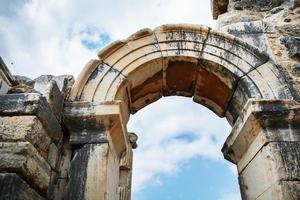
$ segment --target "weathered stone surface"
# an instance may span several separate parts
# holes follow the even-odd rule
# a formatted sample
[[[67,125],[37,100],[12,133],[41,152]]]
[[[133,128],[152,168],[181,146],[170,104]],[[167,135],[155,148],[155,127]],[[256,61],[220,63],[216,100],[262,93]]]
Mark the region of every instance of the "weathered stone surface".
[[[241,190],[243,195],[243,198],[248,199],[256,199],[261,195],[271,186],[278,181],[282,180],[289,181],[299,180],[300,176],[300,171],[299,167],[300,163],[300,159],[299,155],[300,151],[300,142],[284,142],[282,143],[270,143],[261,149],[242,172],[240,172],[239,178]]]
[[[74,77],[70,75],[53,76],[51,75],[43,75],[35,79],[34,80],[35,84],[34,85],[34,89],[42,93],[44,92],[47,86],[51,81],[55,81],[59,89],[62,93],[66,95],[69,93],[70,89],[74,83]]]
[[[69,103],[65,105],[64,112],[64,122],[68,128],[70,132],[70,143],[73,145],[77,145],[91,143],[101,143],[105,142],[110,141],[119,156],[126,148],[127,133],[121,120],[125,121],[128,115],[123,115],[122,106],[121,102],[115,101],[117,102],[103,102],[102,104],[84,103]]]
[[[5,64],[1,57],[0,58],[0,95],[2,94],[6,94],[9,90],[15,83],[15,81],[13,77]]]
[[[30,93],[37,92],[34,89],[27,85],[21,83],[16,85],[15,85],[10,88],[7,93],[8,94],[24,93]]]
[[[56,164],[58,160],[58,150],[57,146],[53,143],[52,143],[49,148],[48,158],[47,158],[50,165],[54,170],[56,168]]]
[[[295,57],[300,58],[300,38],[298,38],[289,36],[287,37],[282,38],[282,40],[281,40],[285,46],[288,50],[289,54],[291,57]]]
[[[241,78],[237,84],[235,92],[231,98],[231,102],[228,106],[226,115],[229,122],[233,124],[241,113],[240,112],[244,107],[249,99],[265,99],[263,100],[269,99],[276,100],[281,99],[285,100],[286,99],[293,99],[293,96],[288,87],[285,79],[283,78],[284,76],[275,65],[270,62],[267,62],[249,73]]]
[[[226,27],[230,29],[231,24],[234,28],[236,25],[236,23],[240,23],[239,26],[243,26],[242,25],[243,22],[247,24],[251,23],[252,22],[259,21],[263,20],[264,16],[263,14],[258,12],[246,10],[242,11],[234,11],[228,12],[220,16],[219,17],[216,25],[216,29],[222,31],[221,27]],[[249,33],[249,28],[247,32]]]
[[[13,75],[14,79],[19,83],[25,84],[26,85],[32,88],[34,87],[34,81],[31,79],[25,76],[17,75]]]
[[[137,148],[138,147],[137,142],[138,138],[137,134],[133,133],[134,132],[130,132],[128,133],[130,144],[131,144],[133,149]]]
[[[213,18],[214,19],[218,19],[218,17],[219,15],[224,13],[228,11],[227,10],[229,0],[211,0],[211,7]]]
[[[287,181],[283,180],[285,181],[279,181],[275,183],[261,195],[256,199],[258,200],[273,199],[275,198],[279,200],[291,200],[300,199],[300,181]]]
[[[17,173],[23,179],[32,187],[41,193],[41,194],[46,195],[47,190],[49,186],[50,180],[51,170],[49,165],[45,159],[41,156],[39,154],[31,144],[27,142],[19,142],[15,143],[0,143],[0,172],[4,172]]]
[[[229,10],[252,10],[261,12],[270,10],[281,5],[284,1],[285,0],[263,0],[265,1],[257,0],[229,0],[228,9]]]
[[[72,152],[71,148],[69,144],[69,138],[64,136],[64,140],[62,146],[58,152],[58,158],[55,169],[52,174],[51,177],[51,183],[48,192],[47,198],[50,199],[59,200],[64,199],[65,193],[66,193],[67,185],[69,180],[69,176],[70,164],[72,156]]]
[[[295,64],[293,66],[293,70],[295,74],[300,75],[300,63]]]
[[[110,151],[107,143],[105,144],[87,144],[82,147],[76,151],[71,163],[69,188],[67,194],[66,199],[95,199],[112,200],[117,199],[117,190],[116,184],[118,184],[118,180],[119,176],[118,171],[118,163],[115,163],[113,156]]]
[[[49,147],[50,147],[51,139],[47,134],[43,127],[41,123],[36,116],[12,116],[10,117],[0,117],[0,131],[1,133],[0,138],[0,142],[17,142],[19,141],[24,142],[26,141],[31,143],[38,151],[43,157],[47,158]]]
[[[120,160],[119,185],[118,189],[119,197],[120,200],[130,200],[131,198],[131,186],[132,174],[133,166],[132,168],[133,160],[133,154],[132,147],[129,146],[126,151],[127,152],[124,152]],[[135,134],[130,133],[129,137],[131,138],[130,143],[133,144],[132,141],[136,142],[137,137],[136,136]]]
[[[228,137],[222,149],[225,158],[232,162],[237,163],[241,158],[258,135],[261,135],[261,130],[269,129],[270,131],[264,133],[264,137],[263,142],[259,145],[261,147],[268,142],[268,138],[270,139],[269,142],[274,141],[285,141],[286,138],[288,142],[289,137],[293,138],[292,142],[293,141],[298,138],[295,133],[295,137],[291,134],[283,136],[279,134],[277,135],[271,132],[272,129],[277,129],[281,131],[281,129],[287,129],[282,133],[285,133],[290,130],[290,128],[294,129],[296,134],[299,127],[299,121],[298,116],[300,112],[300,108],[295,101],[289,100],[281,100],[273,101],[269,100],[264,100],[258,101],[252,100],[247,102],[247,103],[243,109],[244,111],[237,120],[234,125],[231,133]],[[259,150],[260,148],[256,149]]]
[[[53,113],[57,118],[60,122],[62,115],[63,106],[64,100],[64,96],[59,89],[55,81],[53,80],[51,80],[47,85],[44,91],[43,90],[43,94],[46,98]]]
[[[37,92],[37,91],[33,89],[34,83],[34,81],[29,78],[24,76],[15,75],[13,76],[14,78],[16,83],[9,89],[8,94],[21,93],[26,93]]]
[[[74,77],[71,75],[61,75],[59,76],[55,76],[53,79],[57,84],[60,90],[60,91],[66,95],[68,95],[75,81]]]
[[[17,175],[13,173],[1,173],[0,176],[0,199],[5,200],[44,200],[44,198],[42,197],[35,191],[24,181]]]
[[[20,94],[0,95],[0,115],[8,116],[21,115],[36,115],[39,119],[43,125],[49,136],[56,142],[60,141],[62,137],[62,133],[60,125],[57,119],[52,112],[45,98],[39,94],[33,93],[23,93],[25,94]]]

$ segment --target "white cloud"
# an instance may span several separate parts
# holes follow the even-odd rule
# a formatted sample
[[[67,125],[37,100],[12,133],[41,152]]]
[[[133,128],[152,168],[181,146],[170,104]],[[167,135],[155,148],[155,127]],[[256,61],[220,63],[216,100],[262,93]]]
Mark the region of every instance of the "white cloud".
[[[14,74],[20,74],[29,76],[33,78],[42,74],[72,74],[77,76],[87,62],[91,59],[96,57],[96,52],[100,49],[89,49],[81,42],[88,37],[81,32],[92,26],[99,34],[104,33],[108,34],[113,40],[125,38],[139,29],[147,27],[153,28],[164,23],[197,23],[212,26],[213,22],[210,11],[210,1],[188,0],[184,1],[178,0],[127,0],[122,1],[112,0],[108,1],[102,0],[49,0],[45,1],[35,0],[12,0],[8,5],[6,1],[0,0],[0,7],[8,9],[1,9],[0,20],[0,55],[3,57]],[[97,35],[95,31],[94,34],[89,36],[89,39],[97,42]],[[11,61],[15,64],[10,65]]]
[[[221,163],[225,162],[221,153],[221,148],[230,130],[229,126],[225,119],[220,119],[213,113],[202,106],[195,103],[190,99],[181,97],[173,98],[168,97],[160,100],[155,103],[150,105],[132,116],[129,122],[129,130],[137,133],[139,137],[139,147],[135,150],[134,155],[133,186],[133,190],[136,191],[143,189],[143,186],[155,181],[159,175],[174,175],[190,160],[199,156],[203,158],[210,159]]]

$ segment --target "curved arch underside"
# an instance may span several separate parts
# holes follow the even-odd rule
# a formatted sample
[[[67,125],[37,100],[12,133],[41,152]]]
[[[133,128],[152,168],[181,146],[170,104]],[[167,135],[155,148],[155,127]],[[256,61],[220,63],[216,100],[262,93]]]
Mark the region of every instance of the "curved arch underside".
[[[84,101],[98,103],[117,100],[125,102],[130,112],[133,113],[164,96],[177,95],[192,97],[194,101],[200,103],[209,108],[221,117],[225,116],[232,125],[249,98],[262,99],[292,99],[292,96],[278,67],[272,63],[269,57],[250,45],[230,35],[219,33],[208,28],[196,25],[174,24],[172,25],[163,25],[153,30],[147,29],[140,30],[125,40],[117,41],[109,45],[98,53],[99,60],[91,60],[84,69],[75,83],[70,96],[70,101]]]

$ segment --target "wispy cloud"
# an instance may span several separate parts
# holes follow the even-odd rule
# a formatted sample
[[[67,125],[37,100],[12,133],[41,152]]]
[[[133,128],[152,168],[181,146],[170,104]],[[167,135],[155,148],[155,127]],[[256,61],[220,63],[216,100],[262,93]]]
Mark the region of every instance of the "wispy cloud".
[[[72,74],[76,77],[89,60],[95,58],[98,50],[109,41],[119,39],[125,38],[134,32],[142,28],[148,27],[153,28],[164,23],[197,23],[212,26],[213,22],[211,16],[209,5],[211,1],[185,0],[187,1],[175,0],[153,0],[149,1],[131,0],[122,1],[112,0],[108,1],[100,0],[88,0],[84,1],[78,0],[50,0],[46,1],[34,0],[12,0],[8,1],[0,1],[0,54],[8,64],[13,63],[10,67],[13,73],[35,77],[42,74]]]

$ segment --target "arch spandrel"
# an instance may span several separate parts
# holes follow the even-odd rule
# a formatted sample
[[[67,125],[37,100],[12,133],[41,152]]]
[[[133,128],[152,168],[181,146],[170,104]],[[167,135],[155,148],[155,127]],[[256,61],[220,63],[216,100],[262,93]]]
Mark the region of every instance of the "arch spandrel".
[[[94,102],[121,100],[128,104],[128,110],[133,113],[163,96],[176,95],[193,97],[193,100],[204,105],[209,108],[221,117],[226,116],[230,123],[234,122],[243,106],[249,98],[259,99],[263,98],[270,99],[285,99],[292,98],[288,89],[282,87],[282,81],[279,77],[278,70],[272,62],[268,61],[268,57],[255,48],[230,35],[219,33],[202,26],[181,24],[161,26],[153,30],[144,29],[134,34],[125,40],[115,42],[103,49],[99,54],[99,61],[88,65],[72,90],[70,100]]]

